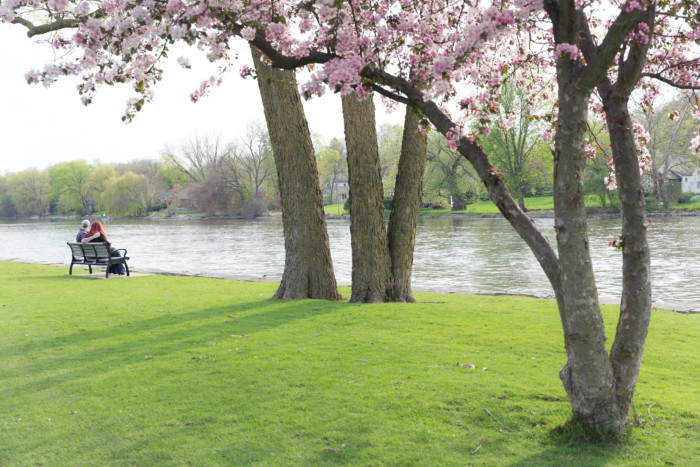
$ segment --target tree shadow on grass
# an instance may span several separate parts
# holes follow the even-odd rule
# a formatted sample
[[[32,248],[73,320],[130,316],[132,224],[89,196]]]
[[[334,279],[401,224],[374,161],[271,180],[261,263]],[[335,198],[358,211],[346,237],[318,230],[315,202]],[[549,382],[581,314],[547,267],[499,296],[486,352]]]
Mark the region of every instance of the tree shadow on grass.
[[[4,379],[26,375],[38,375],[52,370],[72,367],[74,369],[33,379],[29,383],[17,385],[7,384],[0,391],[0,399],[42,387],[70,382],[78,379],[94,377],[96,373],[111,371],[124,365],[133,365],[143,361],[145,354],[164,355],[185,350],[200,343],[228,339],[233,335],[252,335],[301,320],[340,310],[349,305],[341,302],[318,302],[318,306],[312,306],[306,301],[283,301],[275,299],[269,299],[182,312],[164,312],[160,316],[138,320],[94,330],[85,329],[65,335],[36,340],[29,338],[27,342],[0,348],[0,354],[5,358],[20,358],[28,360],[29,364],[3,370]],[[77,353],[70,351],[71,347],[85,349]],[[265,308],[264,312],[254,312],[260,308]],[[154,333],[159,335],[154,341]]]
[[[570,432],[559,432],[555,429],[550,432],[548,438],[542,445],[542,449],[509,465],[520,467],[531,466],[549,466],[556,467],[563,466],[572,467],[576,466],[587,467],[601,467],[610,465],[611,460],[617,456],[624,447],[624,442],[620,444],[585,440]]]

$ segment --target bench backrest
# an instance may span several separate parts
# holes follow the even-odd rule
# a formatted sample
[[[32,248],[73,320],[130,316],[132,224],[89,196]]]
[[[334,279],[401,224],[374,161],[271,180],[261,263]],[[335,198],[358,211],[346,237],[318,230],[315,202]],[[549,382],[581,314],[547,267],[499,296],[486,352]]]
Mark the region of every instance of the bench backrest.
[[[107,243],[74,243],[68,242],[73,256],[77,261],[102,261],[107,262],[111,256],[111,252]]]
[[[78,243],[71,243],[69,242],[68,244],[71,249],[72,254],[73,258],[80,261],[84,260],[84,256],[82,246],[82,244]]]

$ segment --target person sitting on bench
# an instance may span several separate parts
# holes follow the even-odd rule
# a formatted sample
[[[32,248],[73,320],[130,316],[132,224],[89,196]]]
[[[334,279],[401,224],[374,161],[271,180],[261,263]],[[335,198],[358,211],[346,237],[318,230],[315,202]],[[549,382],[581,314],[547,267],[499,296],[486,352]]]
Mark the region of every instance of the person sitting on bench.
[[[87,239],[88,235],[88,231],[90,227],[90,223],[87,219],[82,221],[82,226],[78,233],[76,237],[76,242],[79,243],[86,243],[90,240]]]
[[[107,239],[107,235],[100,221],[94,221],[91,226],[86,238],[87,242],[96,242],[100,243],[104,242],[108,244],[110,248],[112,256],[121,257],[121,253],[113,247],[111,243]],[[109,273],[122,275],[125,274],[125,269],[123,264],[118,264],[110,266]]]

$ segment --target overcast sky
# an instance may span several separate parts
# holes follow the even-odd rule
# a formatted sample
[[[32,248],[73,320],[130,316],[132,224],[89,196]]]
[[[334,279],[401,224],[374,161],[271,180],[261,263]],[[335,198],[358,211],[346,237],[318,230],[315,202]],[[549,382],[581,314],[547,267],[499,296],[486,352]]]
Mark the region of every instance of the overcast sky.
[[[0,140],[0,175],[33,167],[42,169],[59,162],[82,159],[92,162],[123,162],[143,158],[159,158],[164,145],[176,146],[182,139],[195,134],[220,133],[227,142],[243,134],[248,121],[265,121],[256,81],[252,79],[241,79],[237,72],[245,64],[253,66],[244,41],[235,42],[241,51],[240,58],[219,88],[214,88],[209,96],[194,104],[189,99],[189,95],[201,82],[217,72],[217,66],[210,64],[197,52],[174,46],[163,80],[155,86],[155,100],[146,105],[131,124],[125,125],[121,120],[127,98],[133,94],[128,86],[104,87],[99,90],[92,104],[86,107],[82,105],[76,89],[78,79],[62,79],[49,88],[27,84],[23,76],[29,69],[38,68],[54,58],[51,48],[46,43],[36,43],[27,37],[23,26],[0,24]],[[331,137],[343,137],[343,125],[339,95],[327,94],[304,103],[310,130],[321,135],[327,142]],[[387,114],[377,98],[377,123],[403,123],[403,109]],[[173,62],[182,54],[190,59],[193,66],[188,71]]]

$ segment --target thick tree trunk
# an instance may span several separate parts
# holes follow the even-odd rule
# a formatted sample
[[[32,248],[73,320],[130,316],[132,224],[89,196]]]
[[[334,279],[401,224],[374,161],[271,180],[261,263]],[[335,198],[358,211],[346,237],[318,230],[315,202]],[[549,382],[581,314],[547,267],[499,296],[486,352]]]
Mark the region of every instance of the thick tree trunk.
[[[451,210],[454,211],[459,211],[464,210],[466,209],[466,205],[461,195],[461,193],[455,192],[452,196],[452,203]]]
[[[621,206],[622,223],[623,286],[619,317],[615,338],[609,355],[614,371],[614,385],[619,413],[619,422],[624,424],[635,389],[651,315],[650,252],[647,241],[647,226],[644,193],[632,128],[633,124],[628,111],[628,95],[620,95],[608,82],[598,87],[604,104],[609,131]]]
[[[584,200],[583,177],[585,166],[585,135],[587,127],[587,110],[589,94],[577,86],[575,67],[568,63],[560,62],[558,67],[559,101],[567,104],[560,107],[556,132],[554,174],[554,207],[564,306],[564,328],[568,362],[560,374],[569,397],[575,419],[584,425],[599,431],[617,431],[619,427],[617,402],[613,390],[613,370],[606,351],[604,323],[599,308],[598,297],[589,250]]]
[[[414,253],[416,229],[422,186],[422,182],[427,156],[427,138],[417,132],[421,117],[407,105],[404,126],[403,137],[392,206],[388,227],[388,241],[391,264],[393,299],[402,302],[415,302],[411,290],[411,278]]]
[[[352,253],[352,285],[351,302],[383,302],[392,299],[392,286],[390,260],[383,205],[383,185],[381,179],[376,130],[374,106],[371,96],[362,101],[358,101],[356,94],[342,95],[342,102],[347,152],[348,175],[350,192],[351,243]]]
[[[286,255],[283,276],[275,297],[286,299],[300,299],[311,298],[331,300],[338,300],[342,298],[338,292],[334,274],[316,165],[311,138],[298,89],[294,72],[276,69],[261,63],[261,53],[253,47],[252,51],[268,129],[277,169],[281,201]]]

